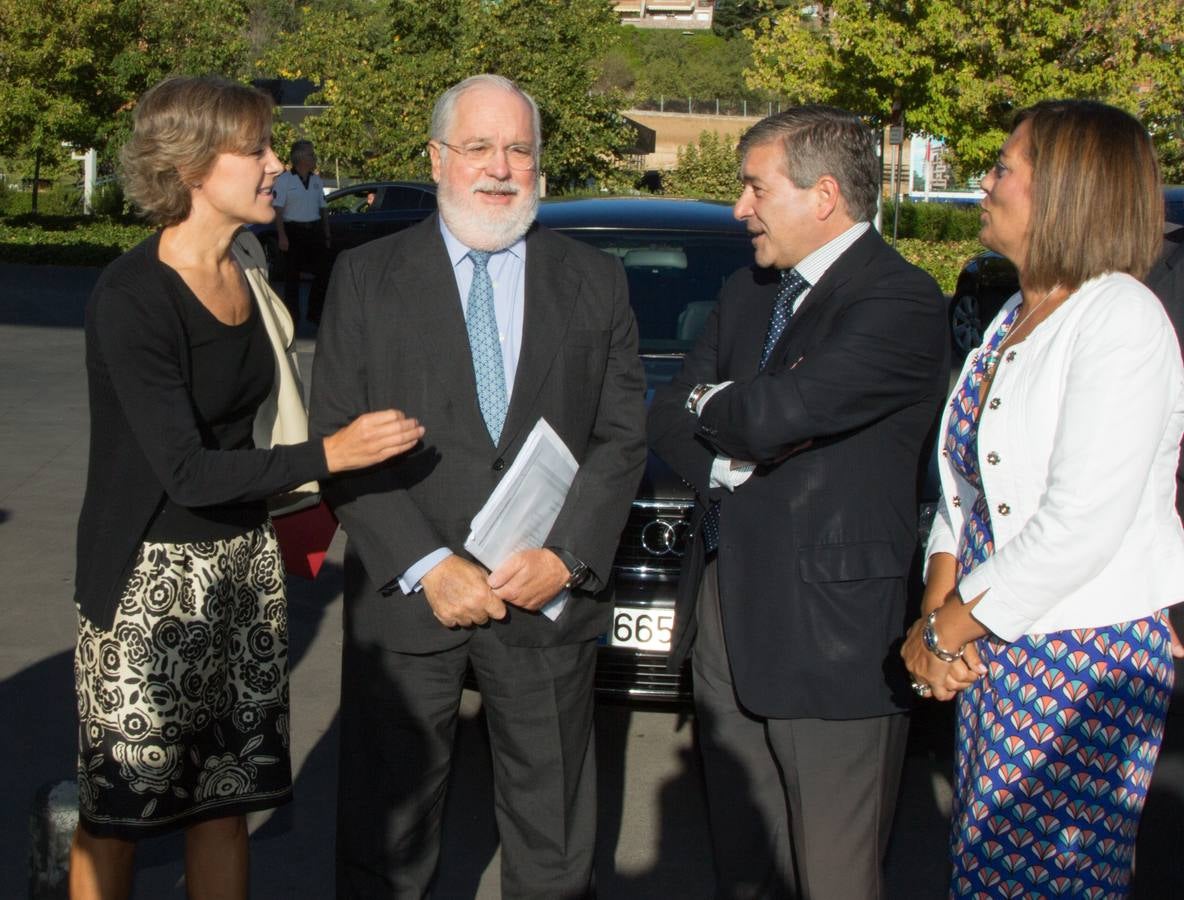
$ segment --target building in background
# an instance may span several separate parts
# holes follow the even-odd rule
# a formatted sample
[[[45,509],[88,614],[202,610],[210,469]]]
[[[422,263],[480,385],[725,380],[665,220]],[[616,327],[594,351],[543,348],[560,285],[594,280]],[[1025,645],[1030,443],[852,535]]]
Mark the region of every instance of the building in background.
[[[706,30],[712,27],[715,2],[711,0],[616,0],[614,7],[621,23],[644,28],[669,28],[683,30]]]

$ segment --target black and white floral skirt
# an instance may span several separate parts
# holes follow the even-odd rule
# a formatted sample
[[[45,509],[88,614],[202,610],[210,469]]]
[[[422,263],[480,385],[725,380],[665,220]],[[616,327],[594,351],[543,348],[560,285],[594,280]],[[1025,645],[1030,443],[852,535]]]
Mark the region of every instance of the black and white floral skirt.
[[[80,725],[78,776],[81,824],[93,834],[131,839],[187,826],[197,822],[281,805],[291,799],[286,605],[283,568],[274,531],[269,523],[233,539],[206,542],[143,544],[110,630],[101,629],[80,615],[75,660],[75,678]]]

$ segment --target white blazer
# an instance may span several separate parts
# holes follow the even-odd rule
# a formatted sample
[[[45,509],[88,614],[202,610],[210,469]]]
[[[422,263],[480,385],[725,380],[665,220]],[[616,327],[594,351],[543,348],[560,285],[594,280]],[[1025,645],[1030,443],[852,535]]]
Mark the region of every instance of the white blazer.
[[[979,424],[978,457],[996,551],[959,581],[959,592],[965,602],[983,595],[973,614],[990,631],[1009,642],[1025,634],[1109,625],[1139,618],[1184,599],[1184,531],[1175,509],[1175,474],[1184,422],[1184,366],[1172,327],[1156,295],[1128,275],[1110,274],[1088,281],[1021,342],[1005,349]],[[953,399],[943,412],[939,461],[942,495],[928,544],[927,557],[943,552],[957,556],[965,517],[977,496],[974,488],[956,473],[943,447]],[[1006,303],[986,333],[992,335],[1005,315],[1021,301],[1018,293]],[[970,353],[955,388],[956,392],[978,352]]]

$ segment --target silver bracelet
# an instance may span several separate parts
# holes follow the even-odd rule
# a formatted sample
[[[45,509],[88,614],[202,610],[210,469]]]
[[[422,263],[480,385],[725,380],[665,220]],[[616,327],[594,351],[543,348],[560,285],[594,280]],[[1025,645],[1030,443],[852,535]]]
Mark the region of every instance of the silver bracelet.
[[[965,648],[965,643],[955,652],[949,652],[939,646],[935,625],[937,610],[933,610],[927,617],[922,636],[926,649],[944,662],[951,663],[962,658]]]

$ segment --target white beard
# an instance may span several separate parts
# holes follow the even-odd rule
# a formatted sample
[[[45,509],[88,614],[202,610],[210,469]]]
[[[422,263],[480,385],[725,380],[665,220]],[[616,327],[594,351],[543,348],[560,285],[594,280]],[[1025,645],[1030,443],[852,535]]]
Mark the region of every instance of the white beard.
[[[464,244],[472,249],[496,252],[507,248],[524,236],[536,217],[539,200],[537,183],[523,196],[517,184],[485,178],[478,181],[467,191],[453,188],[444,179],[438,184],[437,201],[439,212],[450,232]],[[519,195],[512,204],[502,207],[479,205],[475,193],[486,191]]]

